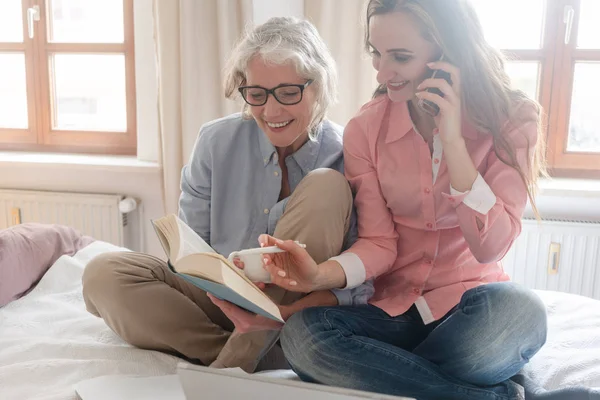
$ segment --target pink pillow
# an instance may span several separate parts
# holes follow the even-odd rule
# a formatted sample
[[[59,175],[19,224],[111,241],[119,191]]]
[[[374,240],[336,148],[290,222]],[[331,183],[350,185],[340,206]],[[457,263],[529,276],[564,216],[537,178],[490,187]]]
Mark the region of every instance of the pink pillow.
[[[0,231],[0,307],[20,297],[36,284],[52,264],[63,255],[72,255],[95,240],[90,237],[84,236],[72,228],[66,226],[34,223],[25,223]]]

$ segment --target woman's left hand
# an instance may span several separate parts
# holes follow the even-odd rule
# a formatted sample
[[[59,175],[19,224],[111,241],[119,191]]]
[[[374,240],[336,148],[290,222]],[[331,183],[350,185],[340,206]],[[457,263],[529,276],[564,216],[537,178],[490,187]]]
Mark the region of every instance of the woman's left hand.
[[[461,93],[460,88],[460,72],[458,68],[444,61],[439,61],[427,64],[430,69],[444,71],[450,74],[451,78],[451,84],[444,79],[440,78],[433,79],[431,78],[424,80],[417,88],[418,92],[416,94],[419,98],[433,102],[440,108],[440,112],[434,119],[439,131],[440,138],[444,144],[453,143],[462,139]],[[443,97],[435,93],[426,92],[426,88],[437,88],[445,95]]]
[[[271,319],[251,313],[227,301],[218,299],[208,292],[208,296],[212,302],[220,308],[223,312],[234,324],[237,331],[244,333],[266,330],[280,330],[283,326],[283,324]],[[280,306],[280,311],[284,320],[288,317],[283,306]]]

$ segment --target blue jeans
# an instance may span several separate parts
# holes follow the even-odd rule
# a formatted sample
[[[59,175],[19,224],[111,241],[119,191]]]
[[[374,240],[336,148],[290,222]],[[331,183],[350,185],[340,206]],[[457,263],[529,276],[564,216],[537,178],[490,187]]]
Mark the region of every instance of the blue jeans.
[[[292,316],[284,326],[281,337],[282,348],[289,363],[302,380],[336,386],[395,395],[413,397],[419,400],[440,399],[451,400],[522,399],[522,388],[510,380],[545,343],[547,326],[545,306],[533,292],[511,282],[502,282],[483,285],[467,291],[458,305],[439,321],[425,326],[414,306],[403,315],[392,317],[373,305],[357,306],[319,307],[307,309]]]

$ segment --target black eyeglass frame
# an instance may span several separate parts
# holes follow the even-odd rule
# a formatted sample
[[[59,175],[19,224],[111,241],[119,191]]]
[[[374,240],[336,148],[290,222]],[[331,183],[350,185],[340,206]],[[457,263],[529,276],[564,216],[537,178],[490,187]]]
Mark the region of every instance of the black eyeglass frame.
[[[262,106],[267,103],[269,95],[272,95],[276,100],[278,102],[283,105],[293,105],[297,104],[301,102],[303,98],[303,91],[314,81],[310,78],[306,83],[302,84],[281,84],[271,89],[268,89],[258,85],[252,86],[242,86],[238,88],[240,94],[246,103],[251,106]],[[275,94],[275,90],[282,88],[283,87],[295,87],[300,89],[300,98],[298,101],[291,103],[285,103],[280,100]],[[257,104],[250,103],[244,96],[244,89],[261,89],[265,90],[266,94],[264,102]]]

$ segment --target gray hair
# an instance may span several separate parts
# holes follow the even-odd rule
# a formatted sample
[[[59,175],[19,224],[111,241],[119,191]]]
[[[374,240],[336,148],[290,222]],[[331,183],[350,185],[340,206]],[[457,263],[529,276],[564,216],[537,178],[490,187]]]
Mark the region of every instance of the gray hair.
[[[254,56],[259,55],[267,62],[279,65],[289,62],[293,63],[298,74],[304,78],[313,80],[312,85],[316,91],[316,102],[308,129],[309,135],[312,139],[316,133],[315,128],[323,121],[330,106],[336,101],[337,85],[337,72],[335,63],[326,45],[315,28],[310,22],[291,17],[275,17],[247,32],[233,50],[225,69],[224,89],[227,99],[239,95],[238,88],[247,82],[246,72],[248,64]],[[251,117],[248,104],[244,103],[243,108],[244,117]]]

